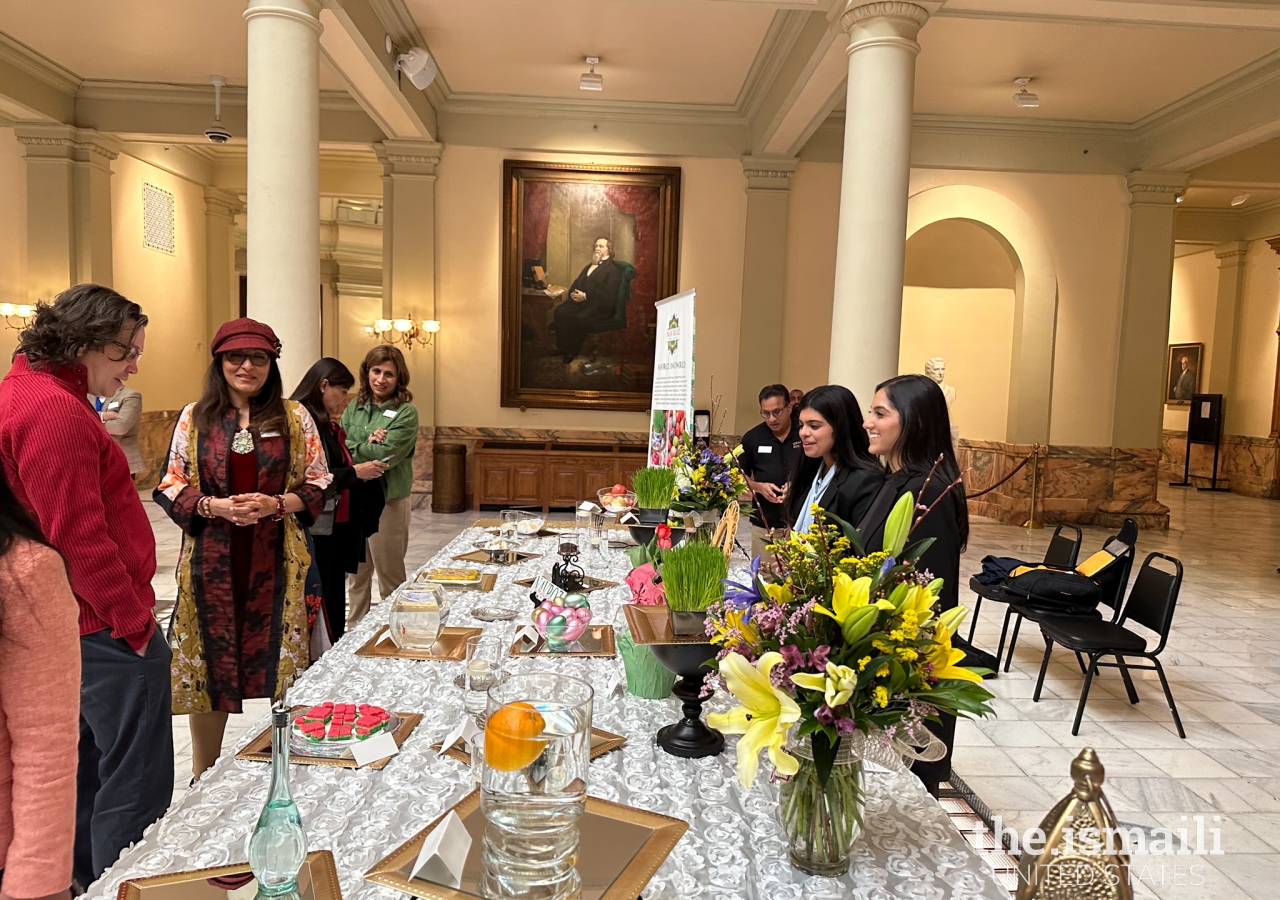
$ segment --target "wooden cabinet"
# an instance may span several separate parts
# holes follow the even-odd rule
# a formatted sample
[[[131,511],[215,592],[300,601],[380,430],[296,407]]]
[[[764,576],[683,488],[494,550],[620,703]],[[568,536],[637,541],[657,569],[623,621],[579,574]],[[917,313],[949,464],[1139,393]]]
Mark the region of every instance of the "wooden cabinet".
[[[646,447],[621,444],[559,444],[548,442],[478,441],[474,453],[474,506],[537,506],[548,512],[550,508],[572,508],[585,499],[595,499],[598,490],[620,483],[630,484],[631,474],[646,463]]]

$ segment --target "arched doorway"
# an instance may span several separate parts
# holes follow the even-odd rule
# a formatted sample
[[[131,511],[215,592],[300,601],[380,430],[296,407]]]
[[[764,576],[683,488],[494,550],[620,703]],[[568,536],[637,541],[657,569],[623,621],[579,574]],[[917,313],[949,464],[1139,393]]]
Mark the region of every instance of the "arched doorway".
[[[1012,341],[1009,354],[1008,401],[1004,441],[1012,443],[1048,443],[1050,420],[1057,297],[1056,271],[1048,245],[1036,224],[1020,207],[1002,195],[988,189],[966,185],[946,185],[923,191],[908,199],[907,240],[934,223],[958,218],[978,225],[1004,249],[1013,271]],[[1003,333],[992,337],[1002,344],[1006,340]]]

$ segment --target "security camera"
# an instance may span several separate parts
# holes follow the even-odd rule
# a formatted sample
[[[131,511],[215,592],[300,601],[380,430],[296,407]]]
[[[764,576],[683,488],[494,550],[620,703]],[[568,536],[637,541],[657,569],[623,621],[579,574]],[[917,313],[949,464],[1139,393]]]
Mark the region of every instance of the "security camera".
[[[215,123],[209,128],[205,130],[204,134],[209,141],[218,144],[225,144],[232,138],[231,133],[221,125],[220,104],[220,96],[222,87],[226,85],[226,78],[220,75],[213,75],[209,77],[215,91]]]
[[[396,63],[397,68],[407,76],[415,87],[421,90],[426,88],[432,83],[438,72],[437,64],[426,49],[419,47],[413,47],[408,52],[398,56]]]

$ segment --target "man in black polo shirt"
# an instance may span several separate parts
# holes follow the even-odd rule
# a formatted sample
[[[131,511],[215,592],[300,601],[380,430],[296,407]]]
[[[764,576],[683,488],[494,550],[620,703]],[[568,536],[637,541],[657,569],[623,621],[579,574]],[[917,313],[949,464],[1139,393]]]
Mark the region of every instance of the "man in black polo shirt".
[[[752,516],[752,555],[763,555],[769,532],[787,528],[782,506],[791,472],[802,452],[798,430],[793,417],[794,406],[786,387],[780,384],[771,384],[762,389],[759,395],[760,412],[763,422],[750,429],[742,438],[741,466],[749,488],[754,494],[755,511]]]

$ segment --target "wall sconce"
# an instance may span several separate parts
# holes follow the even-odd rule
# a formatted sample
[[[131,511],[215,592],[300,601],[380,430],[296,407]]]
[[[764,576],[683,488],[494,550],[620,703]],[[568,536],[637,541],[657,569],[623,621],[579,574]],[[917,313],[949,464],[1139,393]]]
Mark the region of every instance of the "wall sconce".
[[[372,326],[365,326],[366,333],[384,343],[393,344],[401,344],[407,349],[411,349],[415,343],[429,346],[433,344],[435,334],[439,332],[441,325],[438,320],[424,320],[420,322],[406,318],[389,319],[382,318],[375,320]]]
[[[0,303],[0,317],[4,318],[6,327],[18,331],[24,330],[30,323],[35,311],[34,306],[27,304]],[[15,316],[20,320],[17,325],[12,320]]]

